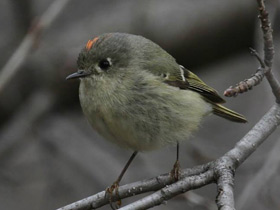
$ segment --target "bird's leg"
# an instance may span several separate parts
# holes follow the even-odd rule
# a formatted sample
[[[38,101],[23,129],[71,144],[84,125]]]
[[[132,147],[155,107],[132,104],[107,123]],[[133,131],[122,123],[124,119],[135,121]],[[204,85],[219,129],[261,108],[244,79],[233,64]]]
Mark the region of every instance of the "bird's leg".
[[[177,181],[178,181],[180,177],[180,173],[181,169],[179,161],[179,142],[177,142],[177,151],[176,160],[173,166],[173,168],[170,173],[171,173],[171,178],[176,180]]]
[[[119,184],[123,176],[131,163],[137,154],[138,152],[136,151],[135,150],[131,156],[123,169],[117,179],[111,186],[106,189],[105,197],[109,196],[109,200],[111,208],[114,209],[118,209],[121,205],[121,200],[119,199],[119,195],[118,190]],[[118,199],[115,205],[115,207],[113,206],[112,197],[115,190],[115,194]]]

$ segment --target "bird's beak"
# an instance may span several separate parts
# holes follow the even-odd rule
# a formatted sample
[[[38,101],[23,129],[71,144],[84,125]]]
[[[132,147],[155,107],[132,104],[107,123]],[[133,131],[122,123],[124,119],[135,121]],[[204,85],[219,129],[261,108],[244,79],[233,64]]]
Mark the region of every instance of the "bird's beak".
[[[74,79],[88,76],[89,74],[90,76],[90,73],[83,70],[78,70],[78,71],[74,73],[69,75],[69,76],[66,77],[66,80]]]

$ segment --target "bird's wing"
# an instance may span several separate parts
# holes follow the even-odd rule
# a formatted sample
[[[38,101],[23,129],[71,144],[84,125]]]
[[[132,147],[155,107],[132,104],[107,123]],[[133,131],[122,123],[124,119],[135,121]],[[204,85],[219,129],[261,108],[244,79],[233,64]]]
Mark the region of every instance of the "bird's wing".
[[[174,71],[166,73],[162,75],[164,78],[164,82],[170,85],[175,87],[179,87],[181,89],[189,89],[190,85],[188,81],[184,75],[185,74],[184,70],[180,68],[180,71],[177,70],[177,69]]]
[[[180,66],[180,71],[175,71],[169,74],[163,75],[165,79],[164,82],[172,86],[175,86],[180,88],[181,89],[189,89],[193,91],[197,92],[203,96],[208,100],[213,103],[223,103],[226,101],[220,97],[215,89],[212,88],[206,84],[196,75],[182,66]]]
[[[242,115],[227,108],[219,104],[226,102],[225,101],[225,100],[220,97],[217,92],[217,91],[212,88],[203,82],[200,78],[190,71],[186,69],[182,66],[180,66],[180,70],[173,71],[168,74],[164,75],[165,77],[166,75],[164,82],[170,85],[178,87],[181,89],[188,89],[196,92],[203,96],[205,100],[211,104],[212,104],[213,112],[215,114],[226,119],[237,122],[241,122],[243,123],[247,122],[246,118]]]

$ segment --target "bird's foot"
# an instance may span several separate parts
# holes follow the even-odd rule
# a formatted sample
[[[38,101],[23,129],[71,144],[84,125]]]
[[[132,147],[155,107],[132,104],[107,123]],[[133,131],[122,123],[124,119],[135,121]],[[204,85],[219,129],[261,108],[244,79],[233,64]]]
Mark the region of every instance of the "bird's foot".
[[[121,207],[121,199],[119,199],[119,194],[118,190],[119,186],[119,182],[117,181],[116,181],[111,185],[112,186],[107,188],[105,194],[105,198],[108,198],[110,205],[113,210],[117,209]],[[115,195],[117,199],[117,201],[115,202],[113,202],[113,195]]]
[[[173,168],[170,173],[172,179],[175,179],[175,181],[178,181],[180,177],[181,171],[181,169],[179,161],[177,160],[174,165]]]

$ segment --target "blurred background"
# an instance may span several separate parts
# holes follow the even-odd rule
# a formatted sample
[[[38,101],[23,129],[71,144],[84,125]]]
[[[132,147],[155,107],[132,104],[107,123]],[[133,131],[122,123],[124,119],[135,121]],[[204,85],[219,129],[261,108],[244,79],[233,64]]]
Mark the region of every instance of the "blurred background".
[[[116,179],[131,153],[104,140],[91,128],[82,113],[78,98],[78,81],[65,81],[65,77],[76,70],[77,55],[89,39],[106,32],[124,32],[142,35],[156,42],[176,58],[179,63],[192,70],[203,80],[222,94],[225,89],[250,76],[255,72],[259,64],[254,57],[250,56],[248,47],[253,47],[262,53],[262,36],[259,26],[256,1],[184,0],[144,0],[140,1],[122,0],[117,1],[107,0],[40,0],[0,0],[0,9],[0,97],[0,209],[43,210],[55,209],[103,190]],[[245,115],[249,122],[245,124],[236,124],[214,116],[208,117],[192,140],[181,145],[180,161],[183,168],[190,167],[216,159],[229,150],[266,112],[274,102],[274,98],[266,80],[252,91],[227,100],[227,107]],[[237,209],[280,209],[280,181],[279,134],[278,130],[236,171],[235,186],[235,196]],[[169,147],[157,151],[139,154],[123,178],[122,184],[156,176],[170,171],[175,160],[176,147]],[[215,209],[216,185],[213,184],[178,196],[165,204],[153,209],[191,209],[200,210]],[[267,7],[274,20],[275,55],[274,68],[277,75],[280,68],[279,49],[280,40],[279,33],[279,1],[267,1]],[[124,205],[132,200],[126,198]],[[101,209],[111,209],[107,206]]]

